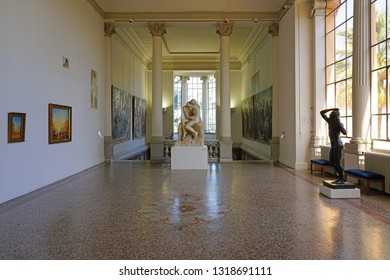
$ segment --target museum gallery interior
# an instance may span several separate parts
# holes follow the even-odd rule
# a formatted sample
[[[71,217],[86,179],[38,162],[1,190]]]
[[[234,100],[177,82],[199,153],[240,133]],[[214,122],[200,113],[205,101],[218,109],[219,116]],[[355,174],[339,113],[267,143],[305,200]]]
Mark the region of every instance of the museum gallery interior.
[[[390,61],[389,56],[390,28],[389,7],[386,0],[217,0],[213,1],[107,0],[2,0],[0,12],[0,238],[0,259],[354,259],[390,259]],[[328,136],[333,133],[319,112],[338,107],[337,116],[347,134],[340,137],[341,163],[351,188],[326,186],[326,180],[335,180],[332,155],[333,145]]]

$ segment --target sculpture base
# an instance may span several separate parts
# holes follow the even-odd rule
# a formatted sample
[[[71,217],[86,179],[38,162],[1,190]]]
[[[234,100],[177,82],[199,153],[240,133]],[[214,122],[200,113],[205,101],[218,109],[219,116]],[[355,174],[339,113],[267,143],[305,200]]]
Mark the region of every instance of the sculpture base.
[[[356,188],[355,185],[349,182],[345,182],[344,184],[335,184],[331,183],[335,180],[324,180],[322,185],[320,187],[320,193],[330,198],[360,198],[360,189]]]
[[[208,169],[208,150],[206,145],[201,146],[175,146],[171,148],[171,170],[204,170]]]

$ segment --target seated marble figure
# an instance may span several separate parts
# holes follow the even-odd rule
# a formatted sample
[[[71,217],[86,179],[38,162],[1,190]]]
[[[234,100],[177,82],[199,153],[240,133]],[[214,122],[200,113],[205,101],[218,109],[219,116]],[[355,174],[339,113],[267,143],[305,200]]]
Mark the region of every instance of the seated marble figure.
[[[200,108],[195,99],[191,99],[193,100],[188,101],[184,107],[183,105],[183,114],[184,118],[182,120],[179,124],[178,129],[178,141],[175,145],[198,146],[203,146],[204,142],[204,137],[203,124],[201,120],[200,113]]]

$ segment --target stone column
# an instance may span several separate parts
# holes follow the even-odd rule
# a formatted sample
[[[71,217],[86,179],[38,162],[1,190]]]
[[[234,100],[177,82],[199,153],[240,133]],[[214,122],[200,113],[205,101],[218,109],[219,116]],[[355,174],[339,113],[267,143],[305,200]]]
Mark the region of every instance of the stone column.
[[[163,162],[163,143],[164,139],[163,134],[163,126],[162,103],[162,37],[166,32],[166,28],[164,24],[160,22],[150,22],[148,27],[153,39],[152,78],[152,126],[151,145],[150,143],[151,151],[151,162]]]
[[[220,66],[221,86],[220,113],[221,135],[219,140],[220,146],[220,162],[232,162],[232,150],[233,144],[231,136],[231,128],[230,95],[230,36],[233,30],[233,24],[230,22],[223,21],[225,22],[217,22],[217,34],[220,35]]]
[[[345,145],[345,168],[359,168],[359,157],[362,157],[364,151],[367,150],[367,145],[370,141],[369,129],[370,111],[370,25],[370,1],[364,0],[354,0],[353,36],[353,51],[352,80],[352,90],[353,94],[352,98],[353,128],[351,142]]]
[[[208,81],[209,77],[208,76],[204,76],[200,78],[203,81],[202,88],[203,93],[202,96],[203,101],[202,99],[203,106],[202,111],[203,113],[202,120],[205,131],[208,127],[208,118],[207,120],[208,104],[209,97],[208,88]]]
[[[312,106],[312,112],[313,124],[314,126],[311,131],[311,153],[310,158],[312,159],[318,157],[321,151],[320,146],[326,143],[325,127],[326,123],[322,118],[320,114],[321,110],[325,109],[326,83],[326,67],[325,52],[326,54],[325,30],[326,0],[313,0],[311,4],[312,11],[313,27],[314,36],[313,37],[313,49],[314,55],[313,59],[314,63],[314,88]]]
[[[105,112],[104,141],[104,153],[106,161],[114,159],[113,158],[112,130],[111,102],[112,72],[112,35],[115,34],[115,27],[109,22],[104,22],[105,44]]]
[[[271,157],[273,161],[278,162],[279,160],[279,154],[280,136],[281,132],[279,130],[279,79],[278,81],[279,73],[279,24],[276,22],[269,27],[268,32],[272,37],[272,56],[273,54],[272,63],[273,69],[272,76],[273,80],[272,93],[272,129],[271,152]]]

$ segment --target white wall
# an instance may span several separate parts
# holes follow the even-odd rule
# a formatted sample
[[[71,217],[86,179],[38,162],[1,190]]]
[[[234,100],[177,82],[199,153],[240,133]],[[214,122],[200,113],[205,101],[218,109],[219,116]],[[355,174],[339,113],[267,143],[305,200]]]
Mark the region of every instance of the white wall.
[[[163,135],[164,137],[168,137],[174,132],[173,129],[173,84],[174,72],[169,70],[165,71],[163,71],[163,80],[162,84],[163,94],[163,105],[162,103],[163,108],[167,108],[167,112],[163,112]]]
[[[279,124],[280,132],[285,132],[285,138],[280,141],[280,154],[279,161],[284,164],[293,168],[300,169],[307,169],[310,153],[309,148],[313,122],[311,113],[312,95],[313,66],[312,63],[313,56],[312,43],[312,23],[309,16],[310,8],[310,1],[295,1],[295,3],[282,19],[279,26],[279,68],[280,120]]]
[[[241,82],[242,77],[241,75],[241,71],[232,71],[230,76],[231,80],[231,108],[234,108],[231,113],[231,133],[232,139],[234,143],[241,143],[242,133],[241,99],[241,87],[242,89]]]
[[[0,93],[1,97],[0,108],[0,203],[32,191],[98,164],[104,161],[103,148],[103,139],[99,138],[97,132],[104,130],[104,43],[103,20],[86,1],[72,0],[44,0],[28,1],[2,0],[0,12]],[[48,145],[48,103],[54,103],[71,106],[73,111],[72,118],[72,142]],[[7,144],[7,116],[9,112],[19,112],[26,113],[26,129],[25,142]],[[98,109],[90,108],[91,68],[98,72]],[[70,69],[63,68],[63,55],[70,59]]]
[[[279,125],[280,131],[285,133],[285,138],[280,140],[279,161],[282,163],[290,167],[294,168],[296,159],[296,128],[296,91],[295,69],[296,61],[295,56],[296,52],[295,23],[295,4],[285,15],[279,23],[279,99],[280,103],[279,104]]]
[[[125,42],[119,35],[115,34],[112,37],[111,46],[112,52],[111,56],[112,68],[111,79],[114,86],[128,92],[132,95],[148,100],[148,107],[151,106],[151,100],[147,98],[147,72],[146,68],[132,52],[127,45],[128,42]],[[113,159],[127,159],[144,151],[147,149],[146,140],[146,136],[145,138],[133,139],[113,145]]]
[[[296,152],[295,169],[308,169],[311,155],[310,146],[310,141],[314,127],[312,112],[312,99],[314,94],[313,78],[314,80],[313,45],[313,26],[312,19],[308,16],[310,13],[310,1],[297,1],[295,4],[296,26],[296,55],[297,59],[296,70],[296,102],[297,106],[296,111]]]
[[[259,79],[260,87],[259,92],[266,89],[273,85],[273,49],[272,36],[268,35],[260,38],[259,47],[248,62],[248,63],[244,65],[242,72],[241,97],[241,101],[253,95],[251,87],[252,77],[259,71]],[[249,153],[260,158],[271,158],[271,147],[270,145],[247,139],[242,138],[242,148]],[[242,137],[242,127],[239,132]]]

